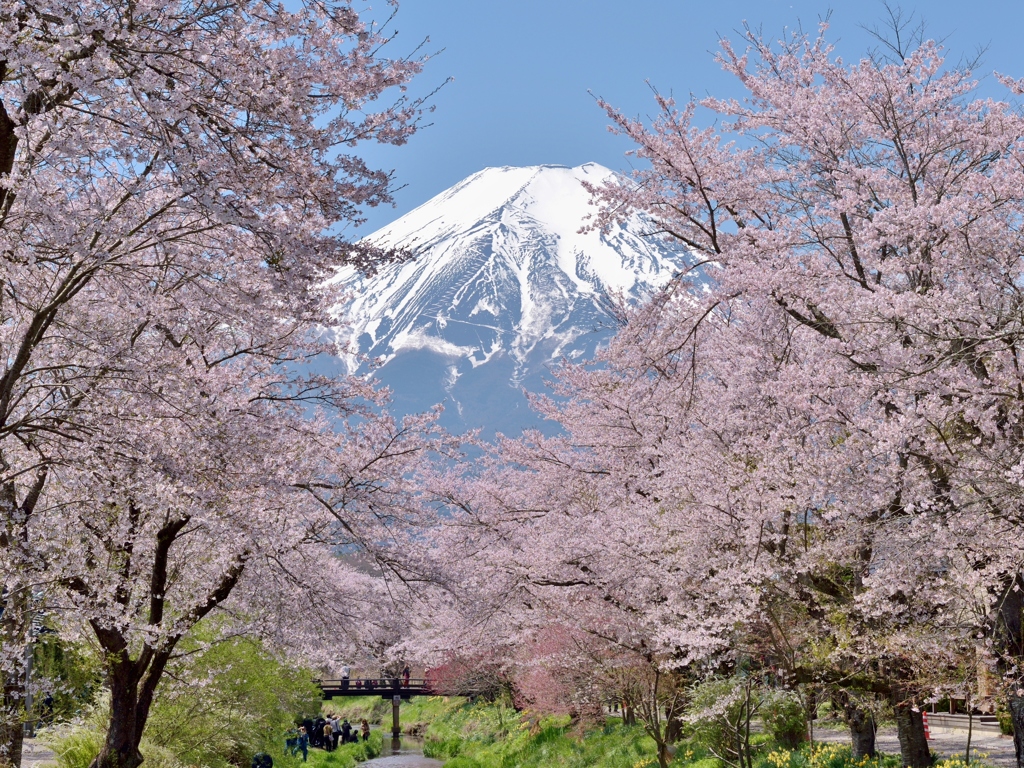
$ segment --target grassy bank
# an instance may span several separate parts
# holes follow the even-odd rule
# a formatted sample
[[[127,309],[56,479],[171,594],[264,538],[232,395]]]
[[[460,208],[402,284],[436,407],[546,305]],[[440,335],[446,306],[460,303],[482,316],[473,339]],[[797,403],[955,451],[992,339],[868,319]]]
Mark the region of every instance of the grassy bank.
[[[338,746],[336,750],[329,752],[317,749],[310,749],[308,755],[308,762],[304,765],[315,768],[354,768],[357,764],[376,757],[380,755],[382,750],[382,734],[378,731],[371,733],[370,738],[365,742],[352,743]],[[278,762],[278,758],[274,756],[274,765],[286,766],[292,768],[301,765],[301,754],[296,758],[288,758],[287,761]]]
[[[638,726],[625,726],[616,718],[609,718],[604,726],[579,734],[566,717],[548,717],[537,722],[503,704],[470,704],[457,699],[419,699],[409,721],[417,730],[420,722],[426,721],[424,754],[443,760],[445,768],[596,768],[658,768],[655,742]],[[807,745],[795,750],[781,748],[766,734],[758,734],[753,768],[900,768],[900,755],[880,755],[874,759],[853,760],[849,746],[834,743]],[[696,737],[678,742],[672,768],[728,768],[723,762],[710,755]],[[961,757],[936,761],[935,768],[966,768]],[[985,768],[984,761],[972,761],[971,767]],[[403,722],[407,708],[403,703]]]
[[[431,724],[444,721],[457,711],[466,706],[466,700],[458,697],[415,697],[408,701],[402,701],[400,712],[401,729],[404,734],[423,737]],[[377,696],[338,698],[323,704],[323,712],[347,719],[356,726],[364,717],[371,723],[380,724],[384,730],[390,731],[392,712],[392,702]]]
[[[467,706],[427,728],[425,754],[445,761],[446,768],[542,768],[555,765],[566,768],[643,768],[657,765],[655,742],[641,728],[623,725],[610,719],[604,728],[588,731],[581,736],[569,727],[568,718],[547,718],[534,725],[487,706]],[[718,768],[713,763],[699,768]]]

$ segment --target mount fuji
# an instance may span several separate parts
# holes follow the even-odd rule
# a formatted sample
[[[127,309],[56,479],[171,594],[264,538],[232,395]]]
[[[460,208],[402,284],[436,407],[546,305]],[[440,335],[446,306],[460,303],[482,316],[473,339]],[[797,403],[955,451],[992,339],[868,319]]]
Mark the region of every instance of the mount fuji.
[[[616,331],[610,304],[615,297],[637,302],[668,282],[685,264],[685,251],[649,234],[656,228],[640,215],[606,232],[579,232],[595,209],[581,181],[599,185],[614,173],[598,164],[575,166],[491,167],[472,175],[366,239],[376,244],[408,249],[417,257],[411,261],[388,265],[369,278],[344,269],[337,276],[350,298],[336,308],[339,324],[332,331],[341,359],[351,374],[368,371],[393,390],[393,412],[410,413],[424,410],[441,401],[446,409],[441,423],[456,431],[480,427],[487,437],[496,431],[516,435],[526,426],[540,426],[540,419],[530,411],[523,390],[541,391],[559,361],[586,359]]]

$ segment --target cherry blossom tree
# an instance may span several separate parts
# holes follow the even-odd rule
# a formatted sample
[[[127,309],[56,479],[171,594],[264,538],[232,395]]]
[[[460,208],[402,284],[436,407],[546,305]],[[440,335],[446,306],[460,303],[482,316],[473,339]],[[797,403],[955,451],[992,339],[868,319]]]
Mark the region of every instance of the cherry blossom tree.
[[[708,290],[684,311],[664,319],[683,327],[673,333],[694,342],[684,362],[697,390],[713,382],[748,401],[733,400],[731,413],[755,416],[747,434],[761,445],[749,454],[775,508],[762,527],[790,547],[793,514],[814,514],[818,531],[832,525],[862,538],[860,577],[869,588],[855,597],[856,608],[909,629],[949,609],[949,588],[960,582],[991,593],[988,609],[975,617],[975,630],[1013,635],[1003,606],[1020,569],[1020,530],[1015,500],[1019,459],[1019,262],[1022,116],[1015,104],[976,98],[971,71],[946,67],[940,47],[929,42],[886,61],[874,58],[848,65],[836,58],[824,38],[793,37],[774,45],[749,32],[744,53],[723,42],[722,65],[746,86],[746,101],[706,99],[698,105],[719,113],[719,128],[697,127],[697,103],[680,108],[658,95],[662,115],[650,128],[607,108],[618,129],[638,143],[637,153],[652,164],[631,182],[599,189],[611,217],[636,206],[653,212],[665,234],[686,242],[709,278]],[[697,354],[720,355],[720,346],[700,349],[699,333],[712,337],[728,326],[756,338],[750,363],[729,355],[746,372],[726,378],[692,362]],[[1013,642],[1000,642],[1007,671],[1015,666]],[[926,747],[916,756],[903,755],[914,765],[927,759]]]
[[[415,129],[424,104],[403,94],[406,82],[421,68],[422,58],[386,58],[387,32],[364,21],[349,3],[188,2],[54,2],[11,5],[0,13],[0,264],[3,364],[0,368],[0,487],[5,507],[0,539],[4,608],[0,623],[4,684],[3,761],[20,760],[21,657],[31,604],[39,597],[77,609],[116,662],[108,671],[134,714],[114,723],[97,765],[138,765],[137,746],[148,702],[176,636],[223,602],[290,535],[299,543],[357,543],[370,533],[348,517],[354,500],[377,525],[402,516],[388,509],[391,447],[405,446],[426,423],[394,424],[354,405],[360,399],[377,400],[366,388],[300,375],[301,363],[320,350],[313,341],[333,298],[319,287],[338,264],[352,263],[366,270],[390,254],[345,242],[339,226],[357,219],[360,206],[387,202],[390,176],[365,166],[353,149],[362,141],[402,144]],[[292,529],[284,525],[286,489],[322,514],[317,524],[299,511]],[[356,416],[365,433],[334,433],[336,417]],[[265,470],[269,459],[295,463],[291,477]],[[319,406],[325,414],[305,428],[298,417]],[[145,598],[134,580],[142,572],[152,584]],[[264,600],[273,582],[254,579]],[[172,578],[180,592],[170,599],[164,589]]]
[[[566,430],[559,438],[531,435],[498,446],[493,462],[450,493],[452,568],[492,585],[493,607],[544,605],[549,619],[622,638],[627,628],[674,664],[714,666],[744,655],[781,667],[792,682],[889,696],[896,709],[905,763],[920,767],[930,762],[917,707],[935,678],[929,667],[958,664],[980,635],[1008,681],[1012,711],[1022,711],[1019,698],[1021,528],[1019,515],[1021,398],[1020,227],[1024,189],[1024,116],[1014,103],[977,98],[971,71],[948,67],[934,42],[849,64],[835,57],[822,32],[816,38],[798,34],[774,44],[749,31],[742,52],[724,40],[720,62],[748,91],[742,102],[710,98],[681,107],[656,94],[662,115],[649,126],[605,106],[617,129],[635,142],[643,165],[633,178],[593,190],[603,207],[595,226],[640,209],[655,217],[659,234],[687,244],[692,266],[646,307],[626,314],[626,327],[592,366],[564,366],[553,399],[537,404]],[[713,112],[712,128],[697,125],[701,109]]]
[[[306,658],[347,654],[358,637],[343,628],[361,622],[381,605],[370,577],[334,557],[333,550],[369,540],[383,548],[387,525],[400,517],[399,495],[403,474],[414,468],[410,457],[426,452],[430,419],[411,419],[400,425],[380,416],[373,429],[339,434],[328,422],[286,412],[245,391],[248,403],[225,391],[191,386],[193,410],[183,419],[184,399],[121,397],[106,421],[90,431],[95,436],[50,469],[51,485],[32,527],[33,550],[44,554],[51,610],[90,633],[102,649],[111,695],[110,730],[96,765],[139,764],[138,744],[159,682],[181,639],[215,609],[228,617],[223,630],[266,637]]]

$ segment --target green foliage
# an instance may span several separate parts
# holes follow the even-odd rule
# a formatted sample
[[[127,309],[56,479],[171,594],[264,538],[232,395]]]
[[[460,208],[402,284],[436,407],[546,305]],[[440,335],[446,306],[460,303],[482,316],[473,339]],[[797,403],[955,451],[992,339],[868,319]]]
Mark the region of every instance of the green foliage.
[[[791,692],[775,691],[764,697],[761,706],[761,714],[765,729],[775,743],[782,747],[792,750],[798,749],[807,739],[807,724],[805,710],[799,698]]]
[[[371,723],[382,723],[386,717],[390,718],[392,707],[390,700],[385,700],[379,695],[374,696],[346,697],[324,702],[321,709],[325,714],[335,715],[341,718],[348,719],[350,723],[357,724],[364,718]],[[402,703],[402,715],[405,720],[407,702]]]
[[[33,647],[33,673],[39,693],[35,700],[35,713],[47,722],[63,722],[79,715],[93,704],[102,680],[102,671],[100,661],[86,646],[67,642],[54,633],[45,633],[38,638]],[[50,693],[52,697],[52,711],[46,712],[43,705],[46,693]]]
[[[49,744],[57,756],[57,763],[60,768],[87,768],[99,752],[103,742],[103,732],[97,729],[86,727],[76,727],[55,740],[51,739],[45,732],[40,734],[43,741]]]
[[[177,663],[158,692],[145,733],[148,742],[168,750],[186,764],[222,768],[232,765],[247,765],[253,753],[264,750],[273,755],[281,753],[283,733],[294,723],[296,716],[315,715],[320,708],[319,693],[308,670],[297,669],[268,655],[257,641],[246,639],[236,639],[215,644],[203,652],[185,657]]]
[[[902,761],[899,755],[879,755],[873,759],[863,758],[854,762],[850,746],[846,744],[818,743],[813,746],[806,744],[797,750],[777,749],[769,752],[758,760],[755,768],[900,768]]]
[[[695,742],[708,752],[729,764],[747,768],[753,758],[754,748],[766,742],[750,735],[750,721],[763,702],[751,679],[734,677],[730,678],[713,678],[699,684],[692,690],[687,712],[691,735]],[[772,736],[765,734],[769,742]]]
[[[998,710],[996,714],[1002,734],[1005,735],[1012,736],[1014,732],[1013,727],[1012,714],[1006,710]]]
[[[507,716],[494,712],[495,704],[471,704],[441,700],[424,706],[424,711],[431,710],[437,717],[426,730],[425,755],[444,760],[444,768],[604,768],[658,768],[655,743],[639,727],[623,725],[617,718],[608,718],[606,726],[580,735],[570,729],[567,717],[552,717],[535,722],[520,713],[515,724],[500,735],[495,726]],[[853,760],[849,745],[832,743],[802,744],[795,751],[781,747],[766,732],[755,739],[764,746],[756,755],[753,768],[901,768],[900,755],[880,755],[873,759]],[[723,768],[723,762],[707,753],[697,741],[691,740],[677,743],[671,768]],[[937,768],[967,768],[960,759],[938,761]],[[779,704],[779,710],[791,717],[794,698]],[[984,764],[972,761],[972,767],[985,768]]]
[[[247,766],[254,753],[265,750],[275,758],[275,765],[289,765],[288,759],[282,758],[285,731],[293,725],[297,717],[317,715],[320,708],[319,691],[312,682],[313,673],[273,658],[255,640],[235,639],[213,644],[205,649],[200,646],[204,633],[200,632],[193,645],[182,648],[186,655],[177,660],[158,689],[140,748],[148,768],[179,768],[183,766],[202,766],[206,768],[227,768],[240,765]],[[110,718],[107,697],[101,696],[80,726],[51,740],[61,768],[86,768],[99,751]],[[348,745],[337,759],[350,754],[353,766],[366,749],[361,745]]]

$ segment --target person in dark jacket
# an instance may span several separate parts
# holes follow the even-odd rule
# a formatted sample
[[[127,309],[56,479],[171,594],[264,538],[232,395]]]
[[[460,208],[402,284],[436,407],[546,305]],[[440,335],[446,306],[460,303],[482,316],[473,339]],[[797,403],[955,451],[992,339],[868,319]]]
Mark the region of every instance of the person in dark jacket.
[[[352,728],[346,717],[341,726],[342,738],[342,743],[349,743],[352,739],[351,740],[352,732]]]
[[[326,720],[322,717],[318,717],[314,722],[312,731],[309,731],[310,737],[310,745],[316,748],[324,748],[324,727]]]

